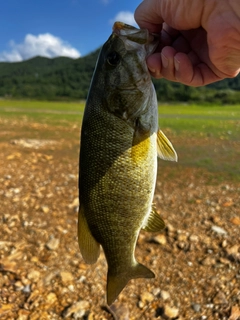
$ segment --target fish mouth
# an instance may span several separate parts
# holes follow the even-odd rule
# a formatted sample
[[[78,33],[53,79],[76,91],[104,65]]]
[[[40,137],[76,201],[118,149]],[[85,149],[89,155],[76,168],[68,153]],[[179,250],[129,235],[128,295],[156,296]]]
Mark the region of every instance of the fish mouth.
[[[122,38],[123,41],[127,50],[135,49],[136,48],[140,45],[144,45],[145,47],[147,56],[154,52],[159,43],[159,36],[156,34],[151,33],[146,29],[139,29],[133,26],[118,21],[114,23],[113,28],[113,34],[121,38]]]

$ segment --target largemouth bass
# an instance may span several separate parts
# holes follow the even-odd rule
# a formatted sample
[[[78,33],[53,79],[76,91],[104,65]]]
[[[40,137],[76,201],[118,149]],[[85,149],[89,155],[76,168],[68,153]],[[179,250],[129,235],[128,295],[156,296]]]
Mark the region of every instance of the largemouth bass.
[[[98,59],[92,80],[85,109],[81,133],[79,189],[80,197],[79,221],[78,234],[80,250],[86,263],[96,263],[102,245],[108,265],[107,284],[107,304],[112,304],[129,280],[135,278],[154,278],[154,273],[135,259],[135,248],[140,229],[155,232],[164,228],[164,223],[152,206],[157,172],[157,155],[164,159],[177,160],[177,156],[172,145],[165,136],[158,128],[158,106],[155,92],[146,63],[146,57],[157,47],[158,39],[146,30],[141,30],[117,21],[113,27],[112,35],[103,46]]]

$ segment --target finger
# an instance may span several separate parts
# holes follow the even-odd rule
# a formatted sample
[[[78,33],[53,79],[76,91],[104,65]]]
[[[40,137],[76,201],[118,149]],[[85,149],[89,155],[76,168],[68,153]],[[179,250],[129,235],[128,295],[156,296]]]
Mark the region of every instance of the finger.
[[[148,0],[150,1],[144,1],[138,6],[136,10],[135,9],[134,17],[140,28],[144,28],[149,30],[151,32],[156,33],[160,33],[160,32],[162,28],[162,24],[164,21],[160,14],[159,13],[158,5],[159,5],[158,1],[152,0]]]
[[[163,77],[161,73],[162,67],[161,57],[161,53],[159,52],[153,54],[147,58],[147,62],[148,68],[152,76],[156,78],[157,79],[159,79]]]
[[[147,62],[151,75],[157,79],[164,78],[168,80],[176,82],[180,82],[186,85],[198,87],[201,86],[218,81],[224,78],[217,75],[205,64],[199,61],[198,57],[192,51],[188,54],[182,53],[176,53],[173,48],[165,48],[162,53],[155,53],[147,58]]]
[[[188,41],[181,35],[180,35],[172,42],[171,46],[178,52],[180,52],[188,54],[190,51],[191,53],[191,48]]]
[[[169,46],[166,47],[165,46],[161,52],[159,52],[155,53],[148,57],[147,62],[148,67],[153,77],[157,78],[158,79],[163,77],[170,80],[175,81],[176,81],[175,77],[174,56],[176,53],[175,49]]]
[[[174,57],[175,76],[175,80],[170,79],[168,80],[177,81],[183,83],[183,84],[196,87],[206,85],[213,82],[221,80],[221,78],[216,75],[206,64],[199,62],[197,56],[193,53],[188,55],[183,53],[177,53]]]

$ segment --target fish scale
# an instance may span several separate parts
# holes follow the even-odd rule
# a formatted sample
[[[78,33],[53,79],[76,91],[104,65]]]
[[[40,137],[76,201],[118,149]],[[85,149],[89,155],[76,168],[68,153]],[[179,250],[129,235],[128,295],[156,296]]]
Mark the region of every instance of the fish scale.
[[[102,245],[108,264],[107,289],[107,303],[112,304],[129,280],[140,277],[154,278],[153,272],[135,260],[135,248],[139,233],[142,228],[148,231],[160,231],[164,226],[163,221],[152,207],[152,202],[156,180],[157,170],[157,154],[166,159],[176,160],[176,154],[171,144],[163,134],[158,129],[158,109],[155,91],[146,64],[146,57],[157,45],[156,39],[145,30],[141,30],[118,22],[114,25],[112,34],[101,50],[93,77],[87,101],[83,119],[81,135],[79,185],[80,203],[78,229],[78,234],[80,250],[84,259],[88,263],[96,263]]]

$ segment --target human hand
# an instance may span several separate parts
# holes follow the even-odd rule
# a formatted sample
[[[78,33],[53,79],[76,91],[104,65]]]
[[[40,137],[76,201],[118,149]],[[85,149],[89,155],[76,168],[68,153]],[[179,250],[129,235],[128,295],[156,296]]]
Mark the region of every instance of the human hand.
[[[140,27],[148,29],[149,31],[160,35],[160,44],[156,51],[148,57],[147,61],[148,67],[152,75],[156,78],[165,78],[172,81],[177,81],[187,85],[196,86],[201,86],[227,78],[236,76],[240,71],[240,0],[235,0],[144,0],[135,11],[135,18]]]

